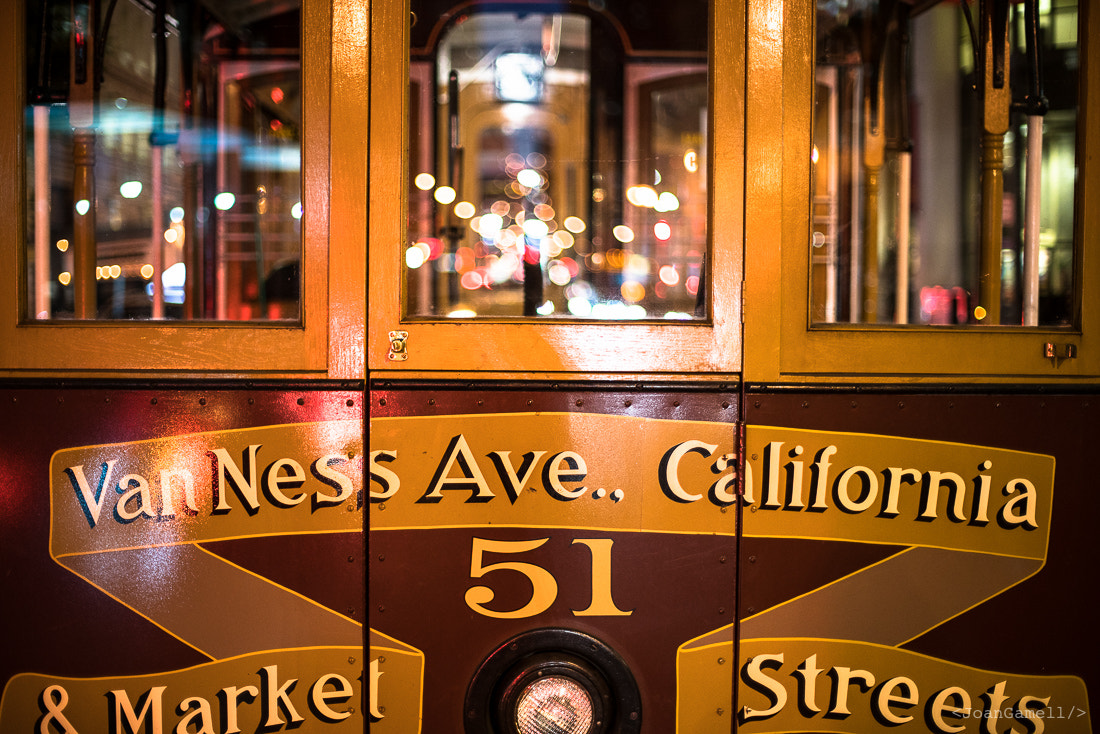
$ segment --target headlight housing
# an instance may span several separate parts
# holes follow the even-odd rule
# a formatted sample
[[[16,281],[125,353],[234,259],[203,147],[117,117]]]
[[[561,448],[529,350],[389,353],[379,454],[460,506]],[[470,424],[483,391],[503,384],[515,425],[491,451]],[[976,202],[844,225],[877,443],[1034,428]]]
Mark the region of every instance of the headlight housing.
[[[641,730],[641,704],[637,686],[626,664],[610,647],[588,634],[569,629],[541,629],[523,633],[503,643],[483,662],[467,689],[466,704],[466,734],[601,734],[612,731],[627,734]]]

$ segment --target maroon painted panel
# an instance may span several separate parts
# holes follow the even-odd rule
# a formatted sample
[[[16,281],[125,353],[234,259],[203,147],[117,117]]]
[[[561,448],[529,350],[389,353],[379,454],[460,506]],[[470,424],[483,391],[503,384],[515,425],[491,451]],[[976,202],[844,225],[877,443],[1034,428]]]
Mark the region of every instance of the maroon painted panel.
[[[1053,456],[1053,490],[1045,562],[1038,571],[944,620],[897,648],[979,670],[1009,675],[1003,707],[1018,705],[1021,692],[1041,696],[1046,675],[1079,678],[1087,690],[1087,701],[1061,707],[1023,702],[1049,717],[1043,722],[1017,723],[1017,731],[1090,731],[1088,711],[1100,700],[1100,677],[1094,655],[1100,647],[1091,590],[1099,557],[1094,521],[1100,511],[1093,460],[1100,437],[1100,398],[1085,394],[994,394],[886,392],[805,391],[789,390],[748,394],[745,407],[747,430],[755,426],[777,426],[823,432],[822,445],[842,433],[897,437]],[[905,551],[906,544],[870,544],[856,534],[846,539],[743,537],[740,617],[744,631],[753,617]],[[982,475],[994,476],[999,467],[977,464],[965,467],[931,466],[920,469],[955,470],[963,477],[964,503],[951,510],[941,489],[941,510],[922,525],[964,529],[975,536],[997,530],[993,513],[1020,496],[1024,485],[990,484],[990,522],[979,522],[977,493]],[[909,578],[894,578],[897,589],[915,584],[905,604],[919,610],[957,593],[968,554],[951,555],[948,546],[944,562],[931,570],[938,582],[931,592]],[[776,465],[784,479],[788,466],[800,461],[806,488],[814,486],[814,448],[795,456],[789,441]],[[746,693],[758,710],[767,698],[759,681],[765,677],[787,682],[785,668],[772,674],[758,673],[755,689]],[[983,688],[970,692],[974,711],[988,716],[990,705],[977,694],[997,699],[999,692]],[[833,456],[827,485],[834,494],[844,462],[842,449]],[[867,484],[845,486],[849,503],[858,504]],[[968,733],[983,723],[973,717],[949,721],[948,726],[965,725]],[[1046,531],[1020,521],[1012,530],[1017,536]],[[871,607],[855,628],[871,630],[876,610]],[[803,711],[805,726],[824,721],[821,713]],[[914,731],[936,730],[931,723],[920,723],[919,707]],[[877,501],[865,514],[887,516]],[[746,731],[765,730],[762,714]],[[827,511],[839,516],[832,494]],[[917,706],[931,706],[923,690]],[[1019,501],[1011,510],[1022,512],[1027,505]],[[1042,486],[1030,494],[1032,499],[1046,491]],[[764,481],[757,476],[757,501]],[[919,483],[902,485],[919,493]],[[786,507],[788,516],[806,512]],[[819,655],[818,664],[825,668],[825,655]],[[1005,722],[991,726],[1007,731]],[[766,456],[747,457],[765,463]]]
[[[83,683],[63,683],[66,708],[59,690],[33,701],[17,700],[20,689],[8,687],[3,715],[16,722],[25,708],[53,710],[52,731],[65,729],[56,714],[66,714],[74,729],[107,731],[110,716],[105,691],[139,675],[148,678],[130,689],[134,702],[163,675],[197,665],[211,665],[208,691],[169,687],[163,702],[165,731],[189,712],[172,710],[187,695],[205,699],[218,717],[215,695],[220,687],[216,662],[265,649],[266,632],[294,625],[289,606],[258,604],[244,620],[219,607],[219,597],[248,611],[249,599],[237,599],[232,583],[209,589],[211,581],[182,560],[198,558],[217,566],[220,581],[235,578],[338,621],[344,639],[361,646],[365,594],[362,522],[362,392],[347,389],[300,387],[252,389],[195,385],[145,389],[11,386],[0,389],[0,636],[0,686],[31,672],[45,678],[25,684],[38,695],[50,682],[105,677],[97,696],[76,691]],[[99,532],[128,532],[144,550],[98,549],[62,535],[62,514],[82,505],[89,539]],[[163,473],[189,461],[207,469],[192,473],[187,497],[178,474],[174,512],[168,512]],[[185,541],[185,524],[197,529],[216,521],[234,523],[231,535],[222,530]],[[349,694],[356,716],[327,712],[330,723],[344,727],[361,715],[361,705]],[[316,530],[311,519],[339,512],[339,530]],[[249,528],[293,512],[296,519],[257,533]],[[354,682],[362,673],[362,658],[338,675]],[[211,453],[191,455],[197,446],[226,447],[224,460]],[[215,507],[219,470],[225,483],[223,511]],[[308,703],[295,693],[295,711],[310,719]],[[190,721],[195,728],[207,719],[193,702]],[[296,648],[272,632],[270,649]],[[231,462],[243,472],[243,483],[226,477]],[[261,656],[248,673],[256,686]],[[94,724],[79,727],[80,708]],[[247,502],[249,482],[256,497],[254,510]],[[280,681],[293,676],[284,660]],[[241,725],[251,716],[242,702]],[[207,650],[206,640],[229,652]],[[88,484],[82,500],[80,478]]]
[[[606,508],[607,516],[588,515],[583,527],[561,527],[522,510],[530,492],[542,494],[545,477],[536,467],[522,497],[512,503],[515,520],[504,527],[477,515],[470,489],[448,489],[439,505],[462,509],[461,527],[375,528],[396,501],[373,501],[369,542],[370,628],[423,653],[422,732],[464,732],[466,690],[490,652],[515,635],[541,628],[561,628],[588,633],[618,653],[632,673],[641,697],[641,732],[660,734],[677,729],[677,647],[732,622],[736,588],[735,508],[711,508],[729,523],[726,535],[686,527],[683,533],[651,532],[642,523],[634,527],[615,527],[613,504],[593,499],[594,484],[576,501]],[[690,421],[721,424],[731,447],[736,440],[737,394],[731,390],[691,391],[648,387],[579,389],[575,386],[404,386],[374,385],[371,394],[371,451],[385,450],[393,432],[384,420],[436,417],[448,426],[441,438],[425,438],[423,448],[402,446],[392,461],[377,466],[401,476],[401,492],[423,494],[428,487],[408,480],[409,464],[430,463],[452,478],[476,473],[469,466],[440,459],[450,434],[463,434],[470,447],[470,463],[479,462],[497,495],[481,508],[509,507],[487,456],[492,445],[477,419],[517,415],[531,426],[553,414],[576,416],[566,431],[550,435],[531,434],[523,446],[552,452],[570,449],[584,456],[591,475],[645,475],[662,457],[647,456],[641,435],[648,426],[626,422],[608,432],[592,434],[584,429],[589,419],[650,419],[681,421],[682,440],[691,438]],[[487,606],[500,611],[517,610],[532,598],[532,582],[516,571],[493,570],[480,579],[472,579],[472,554],[480,541],[544,543],[516,555],[499,549],[484,555],[484,564],[515,561],[545,570],[558,582],[552,604],[535,614],[497,619],[477,612],[464,596],[471,587],[488,584],[496,594]],[[611,565],[610,592],[617,609],[631,614],[615,616],[577,616],[593,599],[593,553],[577,539],[607,540]],[[393,705],[385,673],[379,679],[381,726],[402,713]],[[627,447],[623,465],[607,467],[603,447]],[[373,493],[382,494],[397,479],[383,480],[380,475],[370,486]],[[662,495],[655,476],[643,491]],[[517,464],[522,449],[513,449],[506,460]],[[429,419],[420,434],[427,436],[434,430]],[[731,722],[729,708],[722,713],[727,728]],[[425,518],[433,509],[422,505]]]

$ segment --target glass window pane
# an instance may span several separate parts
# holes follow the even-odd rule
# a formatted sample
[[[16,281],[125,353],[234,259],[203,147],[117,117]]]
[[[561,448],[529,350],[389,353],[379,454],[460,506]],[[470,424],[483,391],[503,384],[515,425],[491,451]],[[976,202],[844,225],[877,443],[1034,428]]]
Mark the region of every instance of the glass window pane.
[[[1073,326],[1079,283],[1074,282],[1074,219],[1077,101],[1076,4],[1071,0],[1047,3],[980,4],[991,17],[979,17],[979,4],[929,3],[914,5],[876,0],[864,3],[819,3],[817,14],[816,85],[812,149],[811,320],[814,324],[861,323]],[[1004,18],[995,17],[997,7],[1006,9]]]
[[[122,0],[106,3],[27,3],[27,108],[26,119],[27,265],[26,316],[32,319],[96,318],[103,319],[296,320],[300,317],[301,203],[300,164],[300,16],[298,2],[262,3],[179,0],[169,3]]]
[[[707,316],[705,264],[707,247],[708,4],[694,0],[672,8],[660,3],[631,3],[622,13],[533,11],[506,4],[481,4],[457,13],[445,2],[414,2],[410,75],[410,182],[408,240],[404,249],[405,311],[408,318],[702,319]]]

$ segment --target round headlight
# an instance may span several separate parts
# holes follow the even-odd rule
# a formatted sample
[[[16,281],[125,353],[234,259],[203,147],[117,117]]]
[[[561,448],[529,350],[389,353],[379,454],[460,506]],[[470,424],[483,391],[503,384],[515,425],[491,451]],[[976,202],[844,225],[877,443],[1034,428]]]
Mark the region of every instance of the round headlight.
[[[593,719],[593,702],[587,689],[570,678],[562,676],[553,676],[539,679],[530,684],[520,693],[515,707],[516,725],[519,734],[589,734]]]
[[[609,647],[594,637],[574,630],[552,628],[525,632],[505,642],[484,661],[468,687],[466,701],[466,734],[638,734],[641,722],[641,702],[636,684],[625,662]]]

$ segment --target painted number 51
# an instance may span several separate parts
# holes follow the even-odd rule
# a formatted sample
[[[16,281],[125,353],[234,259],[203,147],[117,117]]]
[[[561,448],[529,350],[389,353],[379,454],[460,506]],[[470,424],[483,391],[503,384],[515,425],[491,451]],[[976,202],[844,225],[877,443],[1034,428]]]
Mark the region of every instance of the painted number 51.
[[[465,592],[465,602],[474,611],[485,616],[502,619],[516,619],[534,616],[543,613],[555,602],[558,592],[558,580],[545,568],[531,563],[516,561],[506,561],[485,564],[484,554],[488,553],[503,554],[519,554],[534,550],[546,543],[550,538],[521,541],[493,540],[475,537],[472,544],[470,577],[478,580],[492,571],[508,570],[523,574],[532,585],[531,598],[521,608],[510,611],[497,611],[484,606],[495,598],[495,592],[489,586],[473,586]],[[578,539],[572,540],[572,545],[584,545],[589,549],[591,560],[591,604],[585,609],[571,611],[576,616],[629,616],[633,612],[620,610],[613,600],[611,590],[611,561],[612,539]]]

